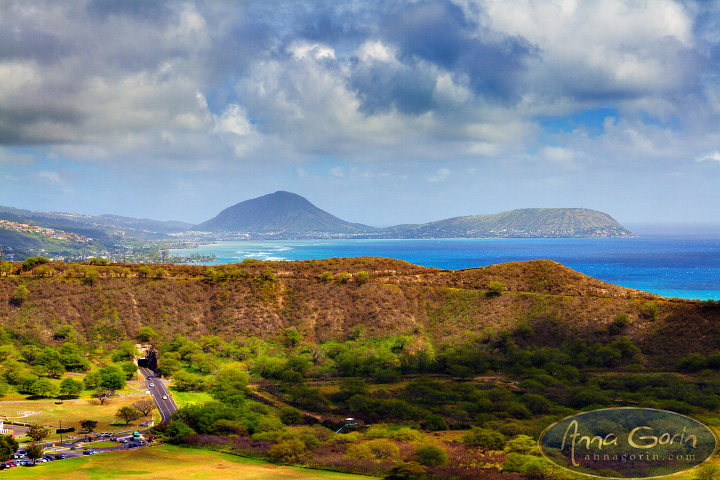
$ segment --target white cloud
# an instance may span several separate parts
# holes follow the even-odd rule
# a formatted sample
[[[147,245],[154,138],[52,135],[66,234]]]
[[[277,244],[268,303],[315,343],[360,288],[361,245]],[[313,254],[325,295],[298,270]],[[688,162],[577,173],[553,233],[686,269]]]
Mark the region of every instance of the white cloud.
[[[443,181],[447,179],[450,175],[450,170],[446,168],[440,168],[436,170],[435,174],[426,177],[428,181],[434,183]]]
[[[225,109],[221,116],[215,118],[215,130],[223,139],[227,144],[231,146],[238,157],[242,157],[260,146],[262,141],[254,127],[248,118],[246,112],[240,105],[234,104],[230,104]]]
[[[355,54],[361,61],[366,62],[373,61],[392,62],[396,61],[396,50],[392,47],[382,43],[381,41],[375,40],[368,40],[361,45],[356,49]]]
[[[38,171],[38,177],[42,180],[48,183],[53,184],[61,184],[62,182],[59,172],[49,171]]]
[[[305,42],[295,42],[288,47],[288,51],[297,59],[302,59],[308,57],[318,60],[327,59],[335,59],[335,52],[333,48],[323,45],[315,43],[314,44]]]
[[[330,169],[330,175],[333,177],[340,178],[344,176],[344,171],[342,167],[338,166],[337,166]]]
[[[10,148],[0,147],[0,165],[5,164],[28,165],[34,162],[34,158],[31,154],[18,152]]]
[[[720,151],[713,151],[715,152],[711,152],[703,154],[695,158],[696,162],[711,161],[720,162]]]

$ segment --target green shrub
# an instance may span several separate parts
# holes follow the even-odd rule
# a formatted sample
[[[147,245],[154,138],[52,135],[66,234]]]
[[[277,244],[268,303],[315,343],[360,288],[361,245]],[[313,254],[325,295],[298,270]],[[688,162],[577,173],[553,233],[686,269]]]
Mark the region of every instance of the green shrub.
[[[425,474],[427,470],[426,467],[415,462],[404,462],[394,466],[388,470],[388,474],[385,478],[385,480],[421,480],[425,478]]]
[[[355,444],[351,445],[346,449],[345,454],[347,457],[357,459],[364,459],[371,458],[373,455],[366,443],[362,443],[360,444]]]
[[[392,441],[385,439],[376,439],[370,441],[365,444],[374,457],[378,459],[382,459],[386,458],[395,457],[399,455],[399,449]]]
[[[30,299],[30,293],[26,285],[22,284],[18,285],[11,297],[11,301],[17,305],[20,305]]]
[[[417,430],[408,427],[404,427],[397,430],[391,432],[392,434],[392,438],[398,441],[405,442],[417,442],[423,439],[424,435]]]
[[[694,479],[699,480],[717,480],[720,475],[720,470],[717,465],[709,464],[702,464],[695,472]]]
[[[478,447],[484,450],[502,450],[506,442],[505,436],[499,432],[489,429],[476,427],[471,430],[462,437],[462,441],[467,445],[473,447]]]
[[[358,285],[362,285],[369,282],[370,278],[369,274],[365,271],[361,271],[354,275],[354,279],[355,281]]]
[[[442,466],[446,464],[448,460],[448,456],[444,449],[435,445],[426,445],[418,448],[414,451],[413,457],[417,462],[425,466],[435,467],[438,466]]]
[[[280,431],[284,429],[284,426],[280,420],[275,417],[265,416],[258,419],[257,426],[254,431],[257,433],[269,432]]]
[[[433,414],[426,416],[423,421],[422,426],[425,430],[432,431],[440,431],[447,430],[447,426],[443,418],[438,415]]]
[[[286,425],[297,424],[302,423],[304,418],[303,413],[299,410],[290,406],[286,406],[281,408],[279,415],[281,422]]]
[[[505,446],[504,451],[508,453],[514,453],[527,454],[535,450],[537,446],[536,441],[531,437],[527,435],[518,435],[507,441]]]
[[[497,281],[492,281],[488,286],[488,290],[487,295],[490,296],[498,296],[502,294],[506,289],[506,285],[504,283]]]
[[[284,440],[272,446],[269,451],[269,455],[277,461],[288,463],[295,463],[297,462],[308,453],[306,445],[300,439],[294,438]]]
[[[384,438],[391,438],[392,434],[386,425],[378,424],[380,425],[371,425],[365,433],[365,437],[369,439]]]

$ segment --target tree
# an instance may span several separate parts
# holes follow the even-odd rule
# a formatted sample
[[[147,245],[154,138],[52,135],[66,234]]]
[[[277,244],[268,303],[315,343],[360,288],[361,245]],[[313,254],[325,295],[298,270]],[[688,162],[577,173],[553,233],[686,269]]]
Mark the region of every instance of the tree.
[[[368,273],[364,271],[359,271],[354,277],[355,282],[359,285],[362,285],[369,282],[370,278],[369,274]]]
[[[284,440],[272,446],[268,452],[271,457],[278,461],[289,463],[295,463],[308,453],[307,448],[304,442],[297,438],[289,438],[291,439]]]
[[[124,362],[121,364],[121,368],[125,375],[126,375],[127,379],[131,379],[135,374],[138,369],[138,366],[133,362]]]
[[[422,428],[426,430],[433,431],[447,430],[448,428],[444,420],[440,415],[431,414],[426,416],[422,424]]]
[[[498,296],[504,292],[507,286],[503,283],[498,281],[494,281],[489,283],[488,290],[488,295],[491,296]]]
[[[0,461],[6,461],[10,459],[12,455],[18,450],[19,446],[18,442],[13,438],[9,436],[0,435]]]
[[[124,406],[117,410],[115,417],[125,420],[127,425],[132,421],[136,420],[142,416],[142,413],[136,409],[128,406]]]
[[[462,440],[466,445],[474,447],[479,447],[484,450],[502,450],[506,442],[505,436],[498,432],[488,429],[476,427],[462,437]]]
[[[22,270],[27,271],[32,270],[35,266],[44,264],[50,262],[47,258],[39,256],[34,257],[29,257],[24,261],[22,266]]]
[[[109,388],[99,387],[92,395],[92,397],[98,400],[101,405],[102,405],[111,397],[115,396],[115,390]]]
[[[104,368],[100,370],[100,380],[99,385],[104,388],[116,390],[120,390],[126,386],[126,375],[121,371],[115,368],[110,367],[108,368]]]
[[[158,335],[150,326],[143,326],[139,328],[137,337],[139,341],[144,342],[152,342],[157,339]]]
[[[241,403],[244,399],[247,392],[248,379],[248,374],[244,371],[237,367],[227,366],[220,369],[216,375],[213,384],[210,390],[211,395],[216,399],[222,402],[231,403]]]
[[[175,388],[180,391],[195,391],[197,392],[206,390],[208,386],[208,378],[197,374],[183,371],[179,371],[173,378]]]
[[[51,432],[49,428],[42,426],[38,424],[33,424],[27,429],[26,436],[37,442],[49,436]]]
[[[399,449],[392,441],[382,438],[371,440],[365,444],[371,453],[378,459],[382,459],[397,456],[399,455]]]
[[[388,476],[384,477],[387,480],[419,480],[425,478],[426,467],[416,462],[405,462],[394,466],[388,470]]]
[[[182,367],[179,360],[167,354],[162,354],[158,363],[159,374],[166,377],[172,376],[174,374]]]
[[[81,270],[83,274],[83,282],[89,285],[93,285],[97,281],[99,274],[98,270],[92,267],[82,266]]]
[[[448,460],[448,456],[444,449],[438,446],[432,445],[426,445],[417,448],[414,454],[414,457],[421,465],[433,467],[445,465]]]
[[[26,285],[22,284],[16,288],[11,298],[12,303],[17,304],[15,305],[20,305],[30,299],[30,293]]]
[[[100,373],[96,371],[90,372],[83,378],[83,383],[86,389],[97,389],[100,385],[100,379],[101,381]]]
[[[85,420],[81,421],[80,426],[89,433],[91,433],[97,427],[98,423],[97,421],[87,419],[89,420]]]
[[[180,443],[183,436],[195,434],[196,432],[184,422],[180,420],[174,420],[169,422],[168,426],[165,432],[171,438],[170,443]]]
[[[137,401],[132,404],[132,407],[140,412],[144,416],[148,416],[152,411],[155,407],[155,404],[152,398],[144,398]]]
[[[37,459],[42,458],[44,451],[42,445],[34,442],[29,445],[25,447],[27,457],[33,461],[33,465],[35,464]]]
[[[514,437],[508,441],[505,446],[504,451],[508,453],[514,453],[527,454],[537,448],[537,444],[533,438],[529,436],[521,434]]]
[[[282,423],[286,425],[302,423],[304,417],[302,412],[294,407],[289,406],[285,406],[280,409],[279,417]]]
[[[29,390],[32,395],[42,397],[48,398],[56,396],[58,393],[58,389],[56,385],[47,378],[40,378],[42,379],[35,380],[30,387]]]
[[[60,384],[60,394],[65,397],[76,397],[80,395],[84,389],[84,385],[82,381],[77,380],[70,378],[64,378]]]
[[[15,268],[13,264],[9,262],[1,262],[0,265],[0,276],[9,276],[14,269],[15,271]]]
[[[47,373],[49,377],[54,378],[58,378],[62,376],[65,372],[65,367],[58,359],[53,359],[46,362],[45,365],[47,369]]]

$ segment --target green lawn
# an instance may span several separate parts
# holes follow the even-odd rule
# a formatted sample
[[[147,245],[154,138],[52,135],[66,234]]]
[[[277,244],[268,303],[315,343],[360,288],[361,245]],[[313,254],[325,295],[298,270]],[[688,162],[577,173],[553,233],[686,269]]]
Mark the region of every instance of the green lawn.
[[[48,402],[29,401],[20,403],[0,403],[0,415],[5,415],[10,418],[18,417],[18,412],[43,412],[40,414],[36,414],[17,419],[18,421],[48,425],[58,426],[61,420],[63,427],[74,427],[79,430],[81,421],[88,419],[99,421],[95,431],[117,431],[138,426],[140,422],[151,420],[150,416],[131,422],[129,426],[125,428],[125,421],[115,419],[115,413],[120,407],[130,405],[144,396],[115,397],[106,401],[104,405],[95,404],[94,400],[65,401],[61,404],[56,404],[52,401]],[[53,435],[49,440],[53,440],[60,437]]]
[[[205,392],[181,392],[171,387],[172,395],[173,399],[179,408],[189,404],[203,404],[212,401],[213,397],[209,393]]]
[[[32,467],[16,467],[2,473],[3,478],[62,480],[116,480],[146,477],[155,480],[182,480],[192,478],[210,478],[214,480],[235,480],[241,478],[245,480],[358,480],[376,478],[371,477],[280,466],[259,461],[216,452],[163,445],[162,446],[96,454],[92,456],[56,461]]]

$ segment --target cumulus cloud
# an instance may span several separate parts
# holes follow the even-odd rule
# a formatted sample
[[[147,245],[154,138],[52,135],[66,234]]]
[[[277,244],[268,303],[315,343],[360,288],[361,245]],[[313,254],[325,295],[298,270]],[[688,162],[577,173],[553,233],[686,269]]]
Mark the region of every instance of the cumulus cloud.
[[[555,164],[585,168],[626,161],[619,156],[632,153],[635,162],[666,159],[689,146],[681,138],[692,138],[691,158],[716,148],[718,139],[714,127],[720,119],[718,7],[704,2],[602,0],[595,2],[528,0],[453,0],[393,2],[187,2],[94,0],[83,2],[9,2],[0,18],[0,146],[0,162],[27,161],[7,149],[36,148],[74,160],[169,167],[185,171],[220,171],[254,165],[290,165],[328,154],[350,161],[385,162],[398,173],[410,162],[444,162],[538,158]],[[572,131],[544,132],[543,119],[561,118],[599,108],[615,109],[617,118],[592,135],[582,125]]]

